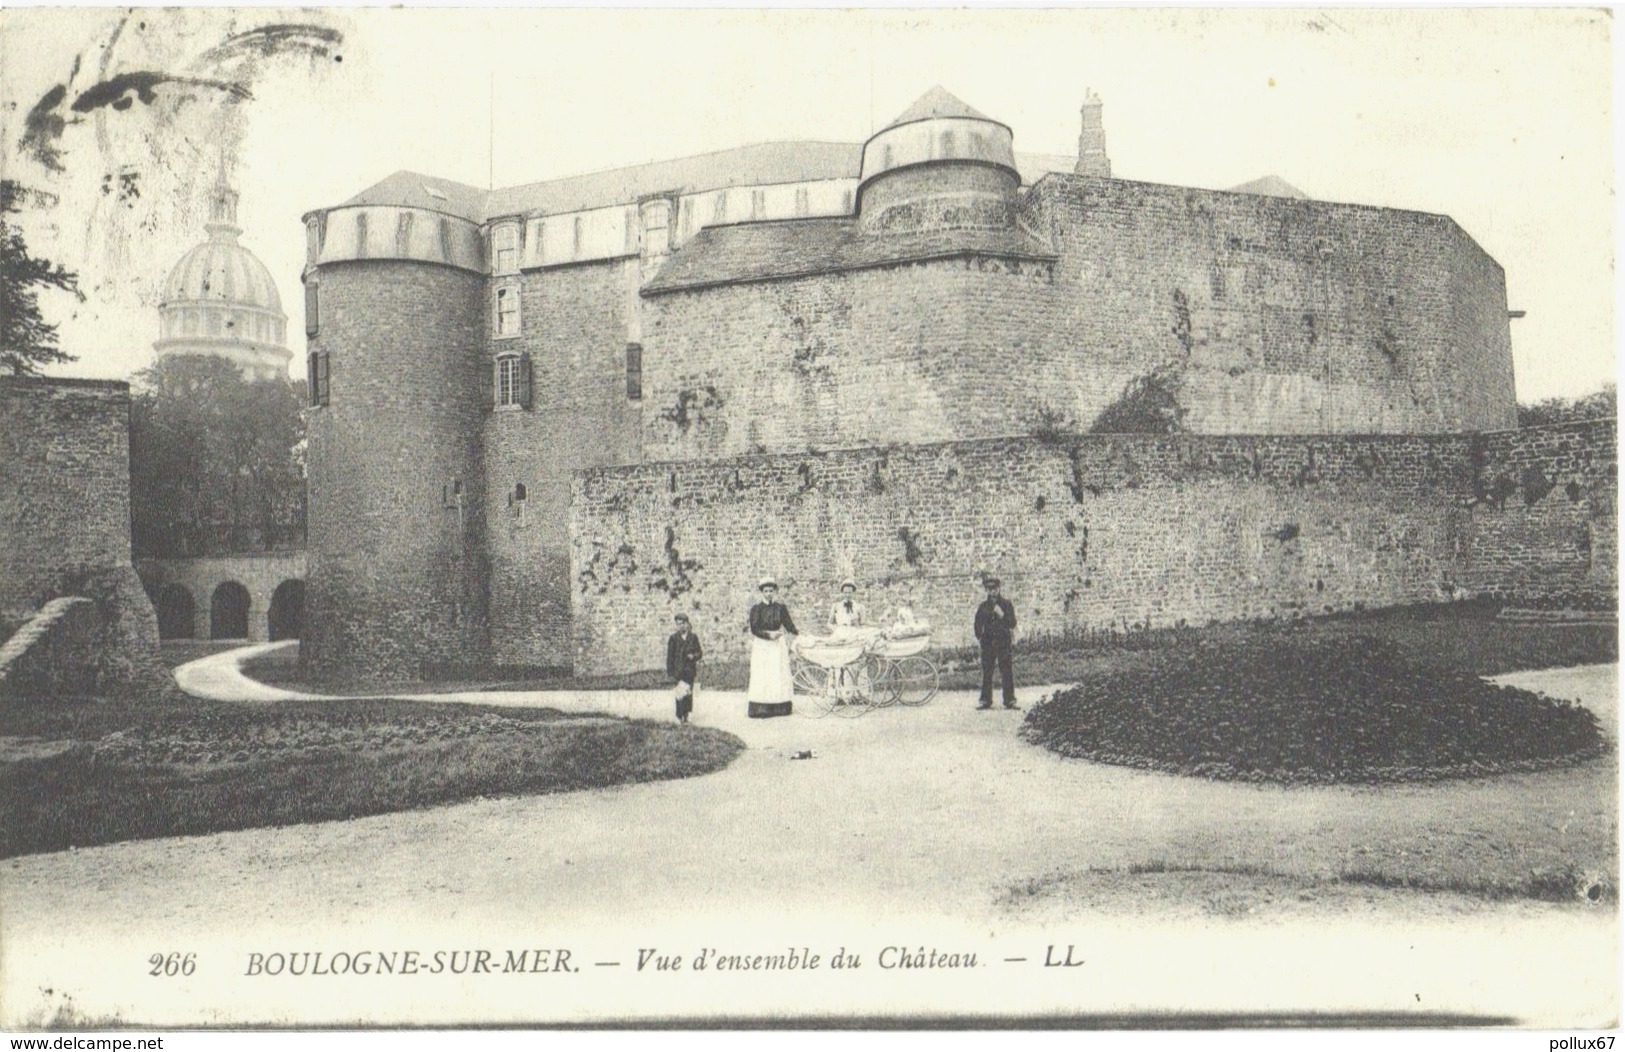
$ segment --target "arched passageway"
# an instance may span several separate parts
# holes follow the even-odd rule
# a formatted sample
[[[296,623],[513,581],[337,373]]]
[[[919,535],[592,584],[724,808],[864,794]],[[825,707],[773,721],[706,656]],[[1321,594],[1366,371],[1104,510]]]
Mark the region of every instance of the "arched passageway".
[[[268,610],[268,638],[272,641],[300,638],[304,600],[304,582],[299,579],[291,579],[281,583],[274,591]]]
[[[173,583],[163,586],[159,591],[155,601],[160,640],[175,639],[192,639],[195,635],[195,601],[190,591],[183,585]]]
[[[248,620],[250,601],[249,593],[243,585],[234,581],[227,581],[216,587],[211,601],[210,632],[211,639],[246,639],[248,635]]]

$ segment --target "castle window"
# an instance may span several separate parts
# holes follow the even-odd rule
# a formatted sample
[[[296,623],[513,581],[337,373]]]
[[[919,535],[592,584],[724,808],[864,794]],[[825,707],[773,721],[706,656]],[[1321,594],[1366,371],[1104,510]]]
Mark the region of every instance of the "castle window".
[[[324,351],[316,351],[307,356],[307,385],[309,397],[309,404],[313,407],[329,405],[330,392],[329,373],[329,353]]]
[[[578,214],[573,220],[573,257],[580,258],[584,239],[584,218]]]
[[[463,483],[461,479],[453,478],[449,484],[443,484],[442,491],[442,506],[448,508],[460,508],[463,503]]]
[[[694,203],[693,198],[682,200],[681,211],[681,231],[684,238],[692,234],[694,219]]]
[[[516,272],[518,267],[518,227],[513,224],[503,224],[493,230],[492,239],[494,262],[494,274],[508,274]]]
[[[304,287],[305,315],[305,330],[307,337],[315,337],[319,331],[319,300],[316,281],[312,279],[307,282]]]
[[[642,356],[643,350],[641,344],[629,343],[626,347],[626,392],[628,400],[642,400]]]
[[[364,212],[359,212],[356,217],[356,257],[361,258],[366,258],[368,254],[367,248],[368,234],[368,215]]]
[[[505,354],[497,357],[494,364],[494,406],[499,409],[521,409],[530,406],[531,379],[530,358],[525,354]]]
[[[525,521],[525,512],[527,497],[526,486],[522,483],[516,483],[509,496],[509,505],[515,518],[519,525],[523,526]]]
[[[764,217],[766,213],[766,209],[765,190],[753,190],[751,197],[751,215],[752,219],[760,219]]]
[[[712,223],[721,223],[726,221],[727,213],[727,191],[718,191],[713,202],[713,210]]]
[[[955,141],[953,131],[949,130],[941,132],[940,139],[940,156],[946,158],[950,158],[954,156],[954,149]]]
[[[499,338],[514,337],[520,335],[520,306],[519,287],[510,285],[497,288],[495,292],[495,335]]]
[[[799,187],[795,192],[795,214],[798,216],[807,216],[810,212],[809,190],[805,187]]]

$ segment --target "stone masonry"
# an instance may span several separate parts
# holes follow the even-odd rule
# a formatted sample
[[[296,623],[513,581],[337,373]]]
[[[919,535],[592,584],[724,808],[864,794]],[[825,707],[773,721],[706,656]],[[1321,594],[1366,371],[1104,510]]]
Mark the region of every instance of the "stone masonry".
[[[97,666],[99,680],[110,685],[127,679],[153,656],[157,642],[156,620],[131,563],[128,431],[130,399],[127,383],[23,377],[0,377],[0,624],[9,635],[55,599],[78,596],[94,601],[95,629],[87,635],[83,612],[61,618],[74,624],[73,640],[95,639],[95,658],[78,657]]]
[[[744,617],[760,574],[775,574],[799,623],[817,632],[839,581],[851,576],[876,614],[905,599],[935,625],[934,644],[971,646],[970,621],[984,573],[998,574],[1018,605],[1025,636],[1297,616],[1493,594],[1524,597],[1613,587],[1617,503],[1613,421],[1475,436],[1095,436],[1007,439],[749,457],[720,462],[674,462],[579,472],[575,480],[573,573],[578,671],[607,672],[654,667],[672,613],[687,613],[719,661],[744,654]]]

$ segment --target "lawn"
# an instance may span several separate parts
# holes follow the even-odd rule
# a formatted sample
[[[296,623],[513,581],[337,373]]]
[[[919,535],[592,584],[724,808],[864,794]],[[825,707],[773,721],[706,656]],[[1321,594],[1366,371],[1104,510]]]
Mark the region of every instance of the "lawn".
[[[126,840],[359,817],[497,795],[549,793],[706,774],[726,766],[743,746],[734,736],[711,729],[535,710],[389,700],[243,705],[199,701],[167,688],[131,699],[75,698],[0,709],[0,857]]]

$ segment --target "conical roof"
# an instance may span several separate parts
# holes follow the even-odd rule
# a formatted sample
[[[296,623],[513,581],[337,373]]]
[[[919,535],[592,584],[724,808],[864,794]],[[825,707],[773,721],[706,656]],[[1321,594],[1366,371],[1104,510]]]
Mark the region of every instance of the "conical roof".
[[[935,85],[885,127],[890,128],[916,121],[939,118],[968,118],[1000,123],[971,107],[939,85]]]

